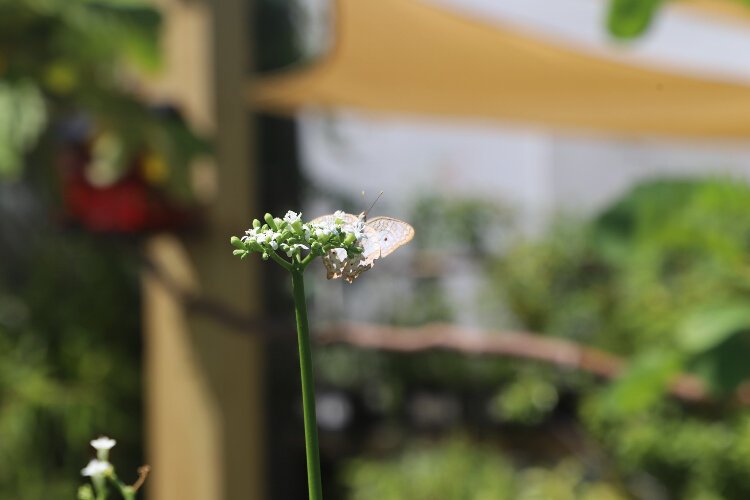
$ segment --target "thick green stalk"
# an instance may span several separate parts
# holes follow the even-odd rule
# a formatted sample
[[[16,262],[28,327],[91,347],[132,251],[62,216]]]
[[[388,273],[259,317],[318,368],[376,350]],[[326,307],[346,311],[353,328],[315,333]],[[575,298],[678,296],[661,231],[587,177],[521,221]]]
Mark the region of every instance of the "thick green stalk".
[[[292,278],[298,338],[298,347],[299,351],[302,393],[306,450],[309,496],[309,500],[323,500],[316,416],[315,404],[314,381],[310,340],[302,270],[298,269],[291,270]]]

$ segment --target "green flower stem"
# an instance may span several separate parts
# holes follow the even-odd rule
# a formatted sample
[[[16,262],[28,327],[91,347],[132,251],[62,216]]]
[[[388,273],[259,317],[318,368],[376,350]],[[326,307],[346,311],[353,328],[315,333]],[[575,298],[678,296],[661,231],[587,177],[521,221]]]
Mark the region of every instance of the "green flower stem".
[[[303,275],[302,269],[291,269],[297,327],[302,391],[308,482],[309,500],[323,500],[317,427],[316,418],[313,369],[305,296]]]
[[[288,271],[293,272],[291,264],[285,260],[274,251],[271,251],[269,254],[271,258]]]
[[[304,258],[300,261],[301,267],[303,269],[307,267],[312,261],[316,256],[316,255],[311,252],[310,254],[309,254]]]
[[[107,487],[106,482],[106,478],[102,475],[100,476],[94,476],[92,479],[96,493],[96,500],[106,500],[108,495]]]

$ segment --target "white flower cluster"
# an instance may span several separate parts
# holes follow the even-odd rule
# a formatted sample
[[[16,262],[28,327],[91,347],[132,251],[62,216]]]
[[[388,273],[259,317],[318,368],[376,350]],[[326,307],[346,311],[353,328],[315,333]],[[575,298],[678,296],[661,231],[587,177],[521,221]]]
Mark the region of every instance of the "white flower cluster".
[[[98,477],[104,475],[112,470],[112,466],[109,462],[96,459],[92,459],[85,468],[81,470],[81,474],[86,477]]]
[[[117,442],[113,439],[103,436],[90,442],[91,446],[97,450],[97,458],[91,460],[85,468],[81,470],[81,475],[88,477],[100,477],[110,472],[113,468],[108,459],[109,450],[111,450]]]
[[[348,259],[363,252],[364,222],[351,220],[352,217],[339,210],[330,216],[326,216],[307,223],[302,223],[301,214],[290,211],[282,218],[275,218],[269,214],[264,215],[264,223],[257,219],[252,222],[252,227],[246,231],[242,238],[232,237],[231,242],[235,249],[233,254],[243,258],[254,252],[261,253],[265,261],[274,253],[283,253],[294,262],[295,257],[300,262],[305,255],[327,255],[334,250],[342,252]]]
[[[136,482],[131,485],[125,484],[118,478],[114,467],[109,460],[109,452],[117,444],[114,439],[103,436],[89,442],[95,448],[97,457],[89,461],[86,467],[81,470],[82,476],[90,478],[92,482],[79,486],[77,496],[78,500],[100,500],[108,497],[108,491],[113,488],[120,493],[121,498],[128,500],[134,500],[136,493],[142,486],[150,470],[150,466],[144,465],[138,469],[139,476]]]

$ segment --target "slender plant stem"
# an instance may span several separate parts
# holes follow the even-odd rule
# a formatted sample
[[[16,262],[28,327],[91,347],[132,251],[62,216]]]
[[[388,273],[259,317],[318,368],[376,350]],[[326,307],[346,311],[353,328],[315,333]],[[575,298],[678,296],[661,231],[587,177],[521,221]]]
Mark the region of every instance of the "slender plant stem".
[[[316,256],[317,255],[311,252],[306,257],[302,259],[300,263],[302,269],[305,269]]]
[[[315,406],[314,383],[311,349],[304,287],[303,272],[299,269],[291,269],[294,297],[299,349],[301,379],[306,451],[309,496],[309,500],[323,500],[317,427]]]
[[[96,500],[106,500],[108,495],[106,481],[105,477],[103,475],[99,475],[92,478],[94,485],[96,493]]]
[[[281,257],[275,251],[271,251],[269,254],[270,257],[285,269],[286,269],[291,272],[292,272],[292,265]]]

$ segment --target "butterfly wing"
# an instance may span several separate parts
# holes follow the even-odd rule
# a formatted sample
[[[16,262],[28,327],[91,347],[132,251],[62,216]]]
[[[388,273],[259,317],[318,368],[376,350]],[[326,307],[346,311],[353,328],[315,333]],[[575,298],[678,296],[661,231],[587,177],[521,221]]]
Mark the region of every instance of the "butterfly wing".
[[[346,257],[345,250],[343,255],[340,254],[340,250],[335,249],[328,252],[328,253],[322,256],[322,260],[325,266],[327,273],[327,279],[337,279],[342,277],[344,272]]]
[[[413,237],[415,232],[412,226],[405,222],[394,218],[386,217],[377,217],[365,223],[363,230],[364,234],[362,239],[363,253],[350,257],[341,254],[341,249],[334,249],[323,256],[323,261],[327,271],[328,279],[344,278],[347,282],[351,283],[363,272],[373,267],[376,259],[387,256],[401,246],[409,242]],[[345,225],[351,225],[363,219],[365,215],[344,214],[341,218]],[[314,224],[333,224],[337,218],[334,214],[319,217],[311,221]]]
[[[363,248],[363,252],[362,254],[365,259],[371,262],[376,259],[382,257],[381,236],[377,230],[366,223],[363,229],[363,237],[361,241]]]
[[[374,230],[377,235],[377,239],[380,249],[380,254],[375,258],[381,258],[386,256],[413,239],[415,232],[414,228],[409,224],[401,220],[389,217],[376,217],[366,222],[366,227]]]

